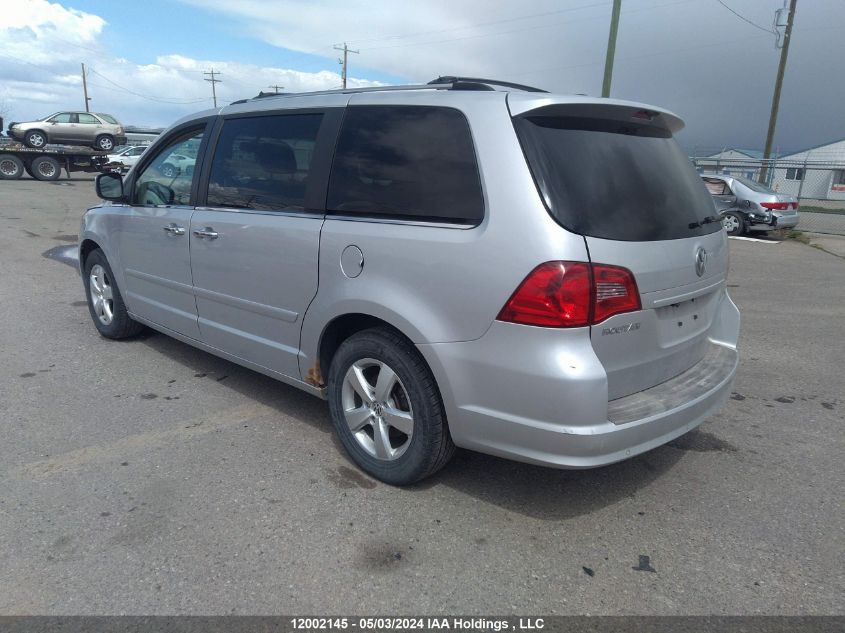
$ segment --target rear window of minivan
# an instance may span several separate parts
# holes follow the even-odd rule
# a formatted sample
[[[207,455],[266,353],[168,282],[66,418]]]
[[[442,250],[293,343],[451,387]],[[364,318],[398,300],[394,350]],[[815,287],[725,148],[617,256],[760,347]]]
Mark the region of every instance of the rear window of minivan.
[[[651,241],[686,238],[721,231],[712,199],[687,157],[666,128],[626,121],[565,116],[528,115],[514,118],[514,125],[543,200],[554,218],[567,230],[584,236],[623,241]]]
[[[478,224],[483,217],[484,206],[479,173],[468,122],[461,112],[451,108],[423,106],[350,106],[345,114],[333,162],[328,193],[327,207],[330,213],[465,224]]]

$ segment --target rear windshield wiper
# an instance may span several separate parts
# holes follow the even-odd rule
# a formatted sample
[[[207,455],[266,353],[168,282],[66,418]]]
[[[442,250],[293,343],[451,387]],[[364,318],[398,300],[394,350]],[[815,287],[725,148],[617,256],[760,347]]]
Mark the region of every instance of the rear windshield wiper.
[[[712,216],[707,216],[699,221],[693,222],[688,225],[688,229],[695,229],[714,222],[720,221],[718,217]]]

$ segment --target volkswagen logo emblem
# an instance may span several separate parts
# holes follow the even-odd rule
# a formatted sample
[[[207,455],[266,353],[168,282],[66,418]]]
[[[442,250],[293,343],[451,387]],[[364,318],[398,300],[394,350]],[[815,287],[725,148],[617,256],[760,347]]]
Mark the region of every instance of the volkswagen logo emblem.
[[[695,269],[696,273],[699,277],[703,276],[706,268],[707,256],[707,252],[703,247],[699,247],[696,252],[695,257]]]

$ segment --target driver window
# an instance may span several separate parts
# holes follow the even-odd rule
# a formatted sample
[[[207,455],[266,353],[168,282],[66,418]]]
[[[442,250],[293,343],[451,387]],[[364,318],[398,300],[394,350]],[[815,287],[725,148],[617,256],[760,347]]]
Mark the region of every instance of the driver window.
[[[50,118],[48,122],[55,123],[71,123],[71,113],[60,113]]]
[[[195,175],[195,166],[204,128],[205,127],[184,133],[160,150],[153,160],[146,165],[136,180],[132,197],[132,204],[148,206],[161,205],[189,205],[192,185]]]

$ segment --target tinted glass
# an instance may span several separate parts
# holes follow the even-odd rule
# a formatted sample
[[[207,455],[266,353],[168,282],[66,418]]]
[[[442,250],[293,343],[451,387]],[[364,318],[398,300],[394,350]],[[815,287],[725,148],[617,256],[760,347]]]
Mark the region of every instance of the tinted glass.
[[[59,113],[50,118],[49,121],[53,123],[71,123],[71,113]]]
[[[86,124],[98,124],[101,122],[97,118],[92,115],[85,113],[80,113],[76,116],[78,116],[78,122]]]
[[[111,116],[107,114],[98,113],[98,116],[108,123],[112,124],[116,124],[118,123],[116,119],[115,119]]]
[[[465,223],[477,223],[483,218],[483,199],[474,149],[467,121],[461,112],[448,108],[399,106],[363,106],[347,108],[333,164],[328,196],[328,208],[334,212]]]
[[[570,231],[583,235],[614,240],[643,241],[686,238],[722,230],[716,218],[713,201],[699,176],[668,130],[628,122],[555,116],[528,116],[514,119],[515,125],[530,166],[546,205],[559,223]]]
[[[157,155],[143,169],[136,179],[132,196],[132,204],[137,205],[190,205],[190,195],[193,181],[196,176],[196,159],[204,128],[200,128],[183,134],[158,151]]]
[[[230,119],[225,122],[216,147],[211,169],[207,205],[262,210],[304,209],[305,193],[316,139],[322,118],[322,114],[299,114]]]

